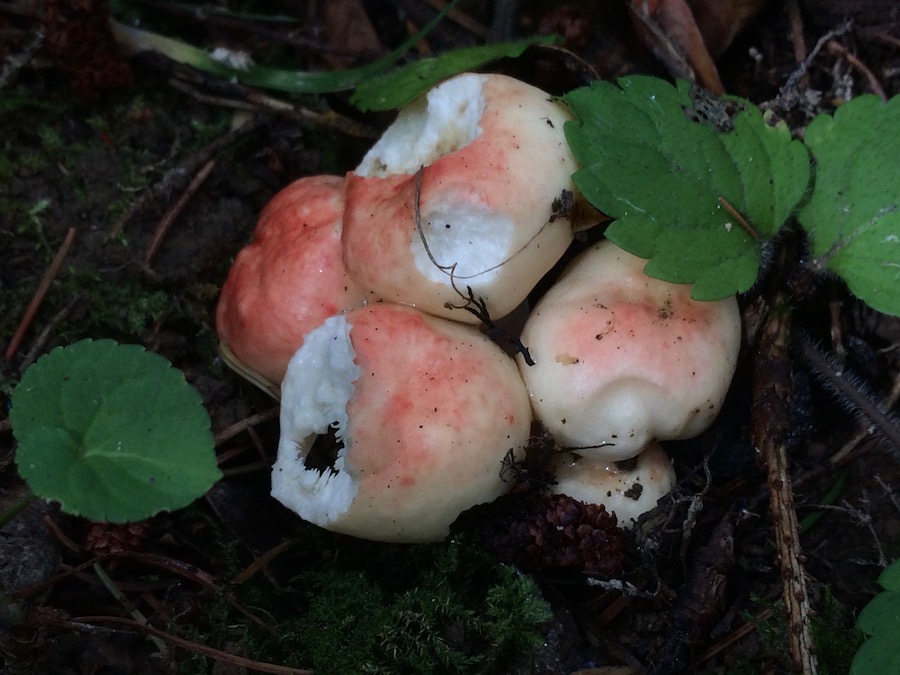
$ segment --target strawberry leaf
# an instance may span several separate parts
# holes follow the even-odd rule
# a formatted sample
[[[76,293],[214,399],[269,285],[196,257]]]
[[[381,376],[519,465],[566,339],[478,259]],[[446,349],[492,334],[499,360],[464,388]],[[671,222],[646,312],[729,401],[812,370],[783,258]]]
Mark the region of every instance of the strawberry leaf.
[[[615,219],[606,232],[609,239],[633,254],[650,259],[645,268],[647,274],[670,282],[693,283],[692,298],[703,300],[715,300],[749,289],[758,277],[762,244],[774,237],[802,197],[809,181],[809,158],[802,144],[792,140],[785,124],[771,125],[753,105],[739,99],[717,100],[692,89],[690,84],[681,80],[674,86],[653,77],[621,78],[617,85],[600,81],[565,96],[577,119],[566,125],[567,140],[582,168],[573,175],[576,185],[593,205]]]
[[[814,265],[840,275],[854,294],[878,311],[900,317],[900,157],[900,96],[885,103],[878,97],[867,95],[848,101],[833,115],[818,115],[807,128],[804,140],[815,158],[815,186],[811,198],[798,215],[799,221],[808,234]]]

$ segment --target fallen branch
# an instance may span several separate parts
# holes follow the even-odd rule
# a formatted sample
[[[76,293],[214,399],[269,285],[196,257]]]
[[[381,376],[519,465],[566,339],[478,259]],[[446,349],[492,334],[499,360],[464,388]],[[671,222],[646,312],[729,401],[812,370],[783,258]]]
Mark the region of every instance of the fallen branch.
[[[799,528],[794,503],[785,442],[790,415],[791,383],[792,377],[789,351],[791,316],[785,297],[779,292],[769,307],[760,308],[763,318],[758,338],[757,350],[754,355],[753,400],[751,412],[751,437],[767,475],[770,499],[770,509],[781,571],[782,591],[789,626],[788,635],[793,671],[807,675],[815,675],[819,669],[810,627],[811,610],[799,537]]]

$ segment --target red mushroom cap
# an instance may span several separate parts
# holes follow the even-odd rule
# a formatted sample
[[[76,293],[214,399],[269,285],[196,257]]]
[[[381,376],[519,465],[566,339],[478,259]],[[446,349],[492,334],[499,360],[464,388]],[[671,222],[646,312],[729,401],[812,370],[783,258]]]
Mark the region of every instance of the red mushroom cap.
[[[459,513],[475,505],[493,500],[511,487],[500,476],[507,453],[521,454],[529,438],[532,416],[525,389],[512,358],[472,327],[433,317],[406,306],[377,304],[331,318],[311,333],[291,361],[282,387],[281,438],[272,479],[272,495],[307,520],[325,528],[366,539],[401,542],[443,540]],[[342,445],[331,468],[320,469],[306,465],[314,440],[331,428]]]
[[[347,210],[343,236],[347,271],[372,298],[412,305],[430,313],[473,324],[479,320],[460,308],[470,285],[476,298],[482,298],[494,320],[514,309],[561,256],[574,237],[567,204],[575,200],[571,176],[577,167],[562,130],[571,113],[563,105],[535,87],[505,76],[465,74],[444,82],[403,112],[347,180]]]
[[[279,192],[263,210],[255,230],[253,241],[239,253],[222,288],[216,315],[216,325],[224,356],[229,364],[271,392],[276,392],[291,357],[302,344],[304,335],[330,316],[363,304],[365,299],[344,269],[341,248],[341,235],[344,204],[343,178],[331,176],[317,176],[300,179]]]

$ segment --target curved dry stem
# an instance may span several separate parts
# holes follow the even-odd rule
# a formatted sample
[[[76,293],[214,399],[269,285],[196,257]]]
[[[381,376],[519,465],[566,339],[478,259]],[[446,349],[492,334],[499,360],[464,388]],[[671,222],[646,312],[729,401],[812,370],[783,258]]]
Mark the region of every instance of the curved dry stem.
[[[416,174],[414,201],[414,213],[416,228],[426,253],[429,259],[435,267],[449,276],[451,288],[464,300],[463,304],[457,305],[447,302],[444,306],[448,309],[462,309],[471,313],[483,324],[491,340],[495,342],[505,342],[513,347],[516,352],[522,354],[525,363],[530,366],[536,365],[528,349],[519,339],[496,325],[490,315],[484,298],[480,296],[476,297],[471,286],[467,286],[467,295],[463,294],[456,285],[456,277],[455,273],[458,263],[447,266],[441,265],[433,255],[422,228],[420,207],[421,187],[421,181],[425,165],[421,165]],[[491,268],[478,274],[483,274],[500,266],[526,247],[543,229],[545,224],[522,248],[506,260]],[[464,279],[473,277],[458,277]]]
[[[468,280],[486,274],[502,267],[530,246],[533,241],[541,235],[547,226],[559,218],[552,218],[546,222],[518,249],[512,253],[506,258],[491,266],[477,272],[466,275],[456,275],[455,270],[459,263],[454,263],[450,265],[442,265],[437,261],[432,252],[425,236],[421,221],[420,207],[421,187],[421,179],[424,169],[423,164],[416,173],[416,178],[414,204],[414,213],[417,232],[429,259],[435,267],[451,277],[451,284],[456,292],[465,299],[465,295],[460,292],[453,282],[456,279]]]

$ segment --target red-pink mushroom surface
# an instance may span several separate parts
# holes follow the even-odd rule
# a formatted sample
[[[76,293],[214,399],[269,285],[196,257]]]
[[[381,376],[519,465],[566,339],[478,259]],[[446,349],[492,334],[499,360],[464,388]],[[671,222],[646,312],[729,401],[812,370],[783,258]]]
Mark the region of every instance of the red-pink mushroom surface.
[[[216,325],[224,358],[237,370],[270,392],[276,393],[289,361],[303,341],[303,336],[331,315],[364,304],[364,296],[345,272],[341,251],[341,234],[344,205],[344,179],[332,176],[315,176],[295,181],[275,196],[264,209],[255,229],[253,241],[239,253],[222,288],[216,315]]]
[[[494,499],[510,487],[500,476],[508,453],[521,454],[528,440],[532,418],[527,394],[512,358],[472,327],[429,316],[413,308],[390,304],[376,304],[330,318],[310,334],[292,359],[282,386],[281,437],[272,479],[272,495],[308,521],[331,530],[373,540],[400,542],[436,541],[445,538],[453,521],[463,510]],[[339,445],[336,455],[326,467],[311,453],[316,437],[331,430]]]
[[[553,494],[563,494],[586,503],[604,505],[607,511],[615,514],[620,527],[632,529],[642,515],[656,507],[658,501],[673,489],[676,476],[670,460],[661,446],[655,443],[644,449],[631,461],[618,464],[612,462],[592,459],[575,453],[565,452],[557,455],[551,468],[555,477],[556,484],[551,486],[548,491]]]
[[[562,129],[570,114],[566,107],[539,89],[503,75],[463,74],[445,82],[409,106],[347,178],[347,211],[343,233],[345,261],[350,274],[372,298],[412,305],[430,313],[474,324],[479,320],[461,308],[471,286],[475,298],[483,298],[492,317],[499,318],[517,306],[564,252],[574,237],[569,208],[575,200],[571,174],[577,169]]]
[[[689,286],[659,281],[643,273],[645,261],[628,253],[606,240],[581,254],[536,305],[520,336],[537,365],[527,366],[519,357],[519,365],[530,394],[535,413],[559,443],[586,456],[616,461],[632,457],[654,440],[682,439],[698,435],[713,422],[722,404],[736,366],[741,334],[739,310],[734,298],[713,302],[692,301]]]

